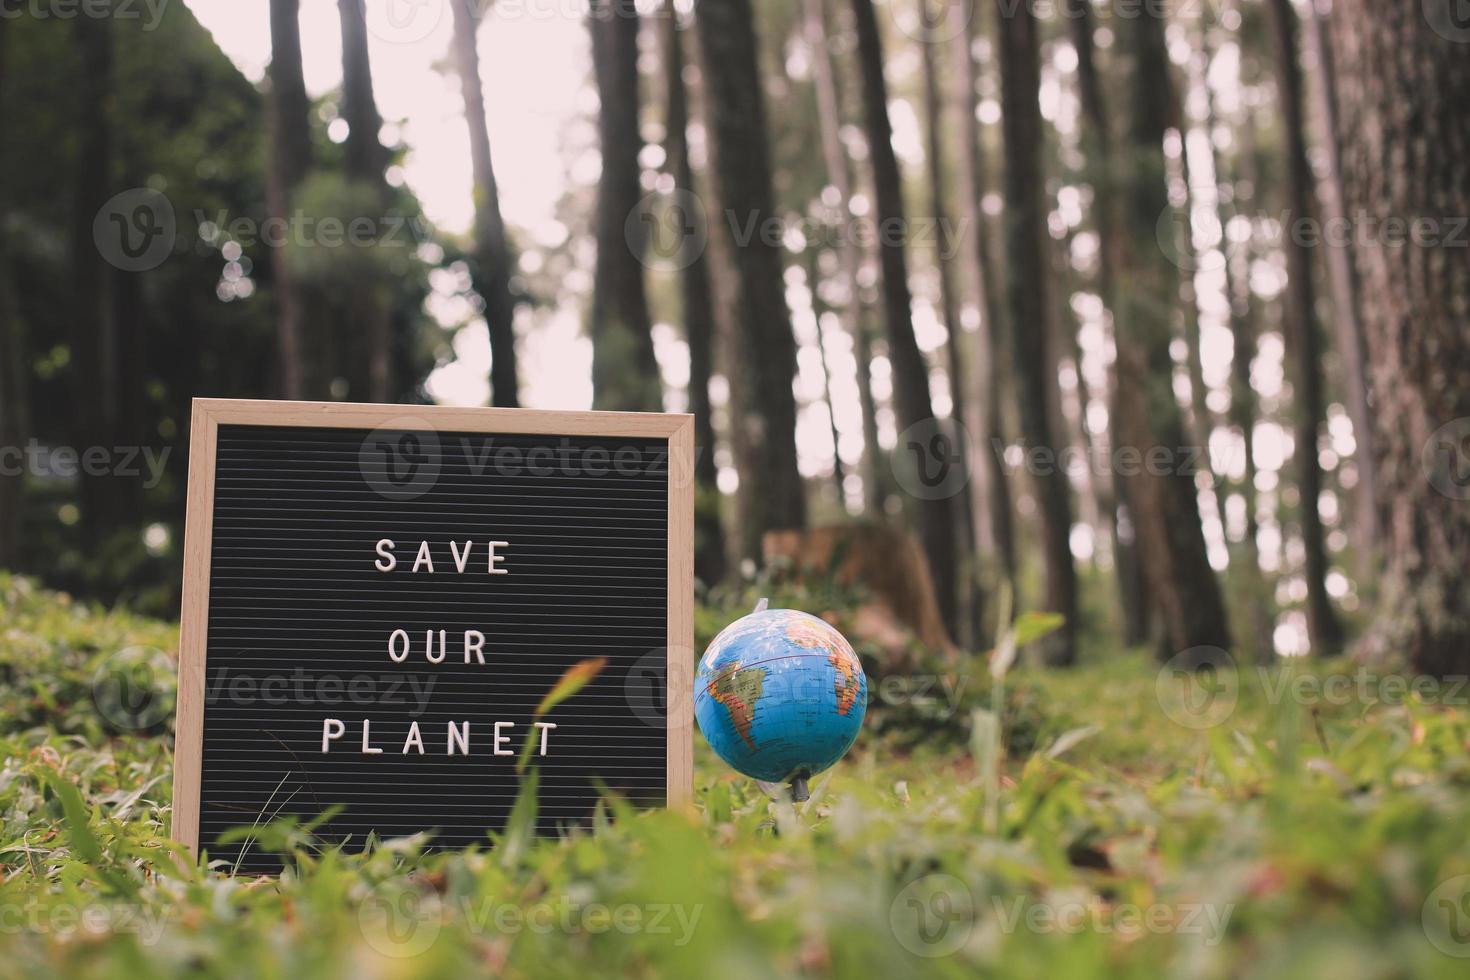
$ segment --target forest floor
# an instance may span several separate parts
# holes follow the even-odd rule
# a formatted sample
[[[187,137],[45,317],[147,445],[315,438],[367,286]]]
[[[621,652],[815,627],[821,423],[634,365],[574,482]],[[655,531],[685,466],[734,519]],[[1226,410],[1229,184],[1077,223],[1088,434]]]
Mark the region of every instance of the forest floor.
[[[1470,693],[1395,676],[1368,676],[1350,663],[1224,668],[1202,681],[1180,677],[1137,654],[1121,653],[1063,672],[1044,672],[1021,661],[996,695],[983,659],[888,683],[869,677],[876,694],[859,744],[796,806],[772,801],[696,743],[696,814],[616,812],[587,831],[559,840],[534,839],[515,825],[482,852],[424,855],[421,840],[386,842],[368,855],[312,850],[298,827],[272,828],[277,844],[301,843],[294,871],[263,881],[178,868],[167,856],[171,774],[172,673],[167,658],[138,653],[145,730],[117,732],[93,679],[118,649],[176,650],[176,626],[86,606],[0,574],[0,976],[511,976],[1141,976],[1463,977],[1470,960]],[[1003,704],[1003,747],[998,753],[985,710]]]

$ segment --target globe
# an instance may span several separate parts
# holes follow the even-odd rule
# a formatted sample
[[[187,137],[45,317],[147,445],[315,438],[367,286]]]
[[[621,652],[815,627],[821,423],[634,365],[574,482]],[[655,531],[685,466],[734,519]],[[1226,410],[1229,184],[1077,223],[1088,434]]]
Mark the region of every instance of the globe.
[[[855,741],[865,715],[868,685],[860,662],[847,640],[826,621],[796,610],[770,609],[755,612],[734,622],[716,636],[702,658],[695,679],[695,713],[701,732],[719,757],[740,773],[764,782],[792,782],[794,797],[805,799],[805,780],[835,764]]]

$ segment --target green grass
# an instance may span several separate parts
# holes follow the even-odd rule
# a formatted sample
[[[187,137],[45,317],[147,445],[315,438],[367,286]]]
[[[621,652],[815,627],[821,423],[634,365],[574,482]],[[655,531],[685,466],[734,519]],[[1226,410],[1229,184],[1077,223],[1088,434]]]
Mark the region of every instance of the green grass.
[[[1023,663],[1007,677],[996,833],[986,833],[985,737],[970,738],[971,713],[992,703],[984,661],[945,666],[959,705],[875,701],[860,743],[799,808],[771,801],[697,745],[697,815],[611,812],[591,830],[562,840],[532,840],[514,826],[491,848],[456,855],[422,855],[422,840],[387,842],[365,856],[312,849],[300,828],[271,827],[272,843],[299,845],[296,868],[276,879],[258,881],[176,866],[166,839],[171,775],[171,674],[148,648],[174,649],[172,625],[91,609],[0,575],[0,821],[0,975],[95,976],[591,976],[1274,976],[1333,977],[1464,976],[1470,944],[1470,900],[1470,792],[1470,718],[1464,708],[1433,703],[1470,697],[1448,690],[1401,698],[1392,677],[1361,695],[1351,665],[1241,670],[1188,690],[1138,654],[1114,653],[1069,672],[1043,672]],[[130,646],[146,700],[96,704],[93,681],[106,658]],[[705,611],[702,631],[725,614]]]

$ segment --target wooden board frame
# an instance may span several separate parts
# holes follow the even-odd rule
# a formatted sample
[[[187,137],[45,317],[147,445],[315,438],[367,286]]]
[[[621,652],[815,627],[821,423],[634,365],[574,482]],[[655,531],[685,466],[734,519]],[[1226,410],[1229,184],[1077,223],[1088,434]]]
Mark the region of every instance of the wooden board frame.
[[[208,624],[218,430],[221,425],[365,429],[402,425],[406,419],[427,421],[438,431],[495,434],[667,440],[669,447],[668,480],[667,715],[666,788],[669,808],[689,809],[692,795],[692,762],[694,467],[694,416],[683,414],[551,411],[519,409],[242,400],[195,398],[192,407],[180,636],[171,836],[198,858]]]

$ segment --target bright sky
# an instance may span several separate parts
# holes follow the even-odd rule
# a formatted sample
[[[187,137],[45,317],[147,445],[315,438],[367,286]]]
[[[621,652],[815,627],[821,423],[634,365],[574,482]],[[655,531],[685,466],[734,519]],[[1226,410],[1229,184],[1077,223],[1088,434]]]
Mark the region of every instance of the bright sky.
[[[566,15],[556,4],[503,3],[483,23],[479,45],[498,180],[510,189],[502,203],[508,222],[530,228],[548,219],[564,184],[564,168],[557,144],[563,125],[586,108],[577,104],[585,85],[588,60],[586,30],[579,17]],[[370,53],[379,108],[386,121],[403,123],[402,137],[409,147],[405,177],[434,223],[451,232],[467,231],[472,217],[470,158],[458,81],[448,68],[452,18],[447,0],[369,0]],[[186,0],[190,8],[241,70],[254,81],[262,78],[270,56],[269,23],[264,0]],[[310,95],[318,97],[341,83],[340,30],[336,0],[302,0],[300,17],[305,78]],[[536,84],[527,84],[526,65],[536,65]],[[494,98],[494,93],[514,93],[515,98]]]

